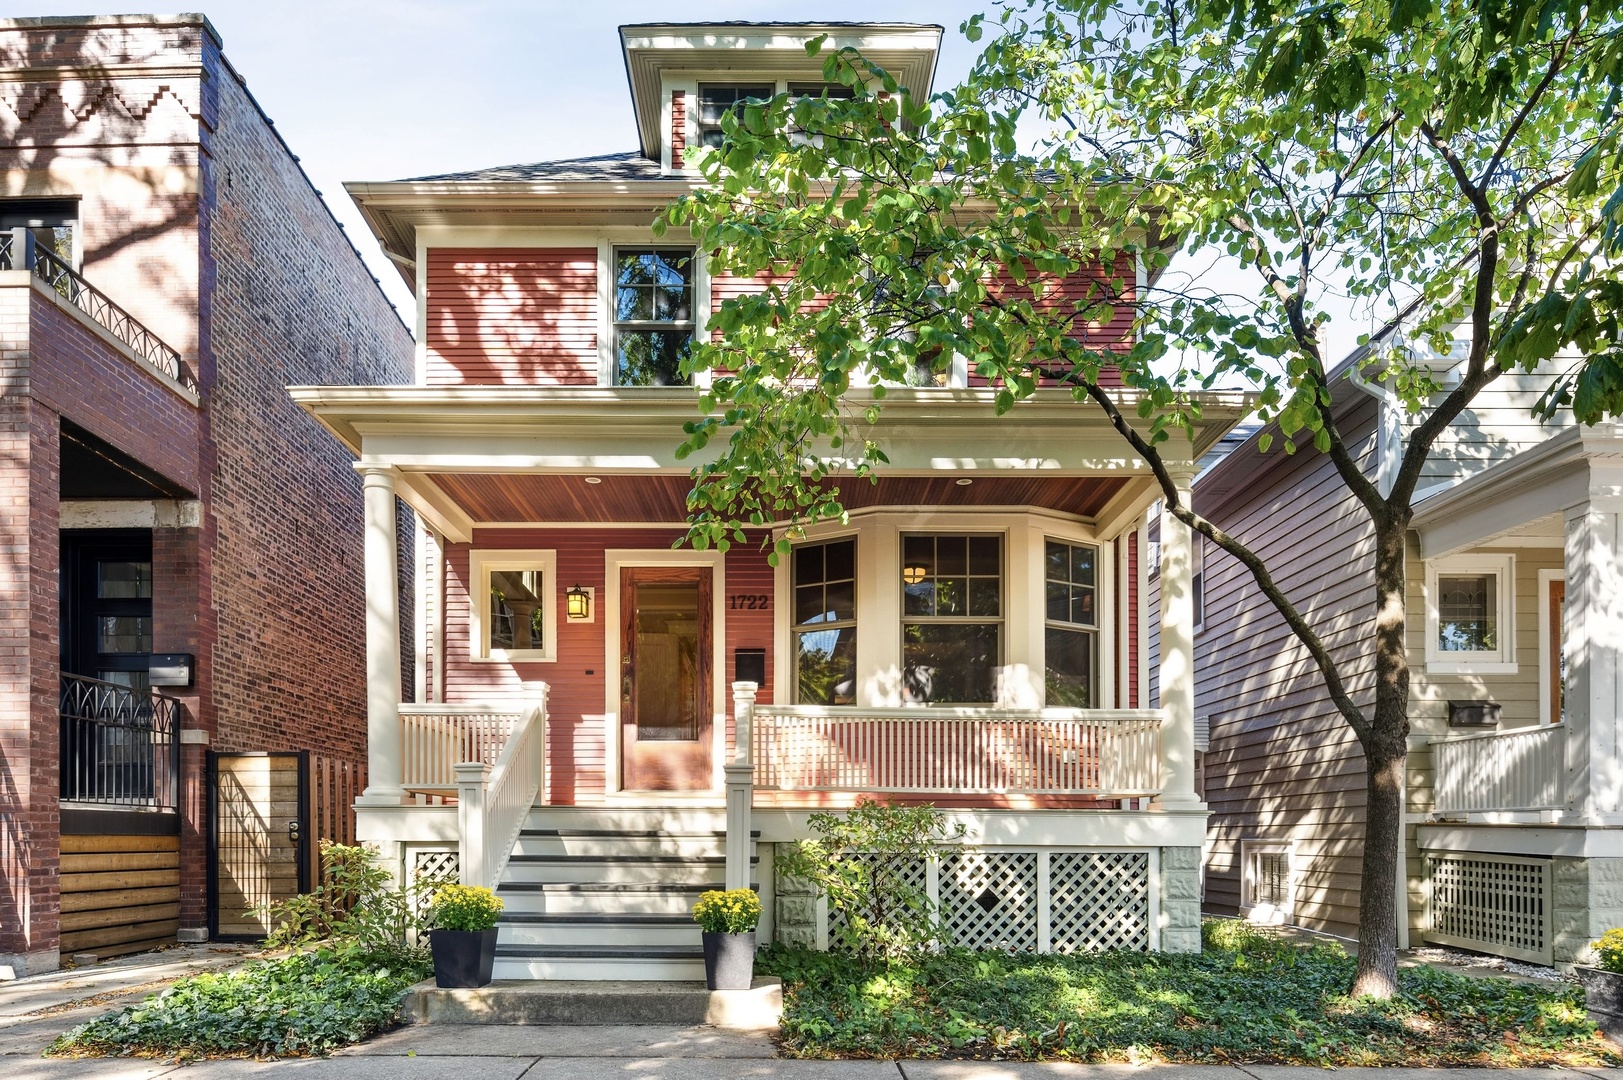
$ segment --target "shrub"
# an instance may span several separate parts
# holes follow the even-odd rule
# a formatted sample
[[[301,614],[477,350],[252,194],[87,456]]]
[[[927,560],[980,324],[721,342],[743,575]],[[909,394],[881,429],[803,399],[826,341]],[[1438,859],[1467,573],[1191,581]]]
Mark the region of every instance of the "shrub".
[[[487,887],[450,884],[438,888],[431,898],[430,919],[434,928],[455,931],[482,932],[495,926],[505,904]]]
[[[844,919],[833,944],[862,956],[897,960],[933,946],[945,938],[937,908],[921,888],[908,881],[908,868],[934,856],[940,844],[962,840],[964,826],[950,827],[944,814],[929,804],[914,806],[885,805],[864,796],[845,816],[818,812],[807,819],[815,836],[791,845],[778,856],[777,867],[781,873],[807,881]]]
[[[179,980],[161,993],[83,1024],[57,1039],[47,1052],[53,1055],[154,1054],[189,1056],[322,1054],[360,1040],[394,1023],[404,989],[430,972],[423,962],[394,966],[354,949],[320,949],[247,965],[220,973],[206,973]]]
[[[323,942],[371,956],[392,960],[397,965],[419,963],[425,958],[420,935],[428,929],[422,896],[445,882],[441,880],[424,880],[407,889],[395,888],[392,874],[377,863],[377,850],[369,845],[351,846],[325,841],[321,842],[322,884],[312,891],[262,907],[274,926],[265,943],[270,948],[289,948]]]
[[[1597,956],[1597,966],[1606,971],[1623,974],[1623,928],[1614,928],[1607,931],[1591,945]]]
[[[705,933],[748,933],[756,930],[762,910],[759,896],[752,889],[745,888],[725,891],[705,891],[693,907],[693,917]]]

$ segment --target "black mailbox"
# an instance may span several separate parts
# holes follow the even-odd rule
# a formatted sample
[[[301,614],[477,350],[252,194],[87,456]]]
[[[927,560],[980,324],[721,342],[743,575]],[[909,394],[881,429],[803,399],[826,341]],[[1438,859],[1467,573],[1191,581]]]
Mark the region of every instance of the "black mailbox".
[[[736,648],[734,652],[734,682],[754,682],[758,687],[764,685],[766,672],[766,650],[762,648]]]
[[[1486,728],[1496,728],[1500,721],[1502,708],[1500,704],[1490,701],[1459,701],[1449,700],[1449,727]]]
[[[156,687],[189,687],[193,685],[195,663],[193,654],[151,654],[149,658],[149,685]]]

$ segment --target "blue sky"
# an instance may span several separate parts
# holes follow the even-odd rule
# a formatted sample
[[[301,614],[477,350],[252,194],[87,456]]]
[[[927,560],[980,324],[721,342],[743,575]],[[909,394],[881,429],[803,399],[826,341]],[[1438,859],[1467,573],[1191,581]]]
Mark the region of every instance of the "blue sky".
[[[771,3],[748,0],[687,0],[681,3],[535,0],[223,0],[202,9],[223,38],[225,51],[350,233],[396,305],[408,313],[412,301],[398,275],[381,254],[341,185],[346,181],[391,179],[510,163],[626,151],[637,146],[617,28],[620,24],[659,21],[780,20],[879,20],[937,23],[946,28],[936,87],[949,87],[967,73],[976,51],[957,30],[972,13],[992,10],[991,0]],[[1226,291],[1254,292],[1254,281],[1225,260],[1180,258],[1178,265]],[[130,1],[97,4],[78,0],[20,0],[23,15],[81,15],[130,11]],[[1341,317],[1330,358],[1351,347],[1357,328]]]

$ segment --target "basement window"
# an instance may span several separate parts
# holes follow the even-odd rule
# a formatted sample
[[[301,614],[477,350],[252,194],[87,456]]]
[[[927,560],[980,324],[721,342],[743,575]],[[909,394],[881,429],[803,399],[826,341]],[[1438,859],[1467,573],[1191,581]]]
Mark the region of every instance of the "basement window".
[[[1288,922],[1294,918],[1295,868],[1291,843],[1286,842],[1241,840],[1242,883],[1241,911],[1250,921],[1277,924]]]

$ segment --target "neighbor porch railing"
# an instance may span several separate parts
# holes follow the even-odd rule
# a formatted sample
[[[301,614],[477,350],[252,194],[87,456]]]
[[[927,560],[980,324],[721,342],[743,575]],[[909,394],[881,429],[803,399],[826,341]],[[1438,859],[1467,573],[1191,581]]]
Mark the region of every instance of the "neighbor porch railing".
[[[1442,738],[1432,743],[1435,771],[1436,810],[1441,813],[1501,812],[1553,810],[1564,808],[1563,786],[1566,734],[1564,725],[1554,724],[1537,727]]]
[[[540,700],[522,710],[503,741],[493,763],[478,758],[454,764],[458,805],[461,883],[496,888],[524,822],[545,785],[547,694],[543,685]]]
[[[168,345],[50,250],[36,243],[32,230],[24,227],[0,232],[0,270],[29,271],[55,293],[85,313],[151,367],[195,394],[199,390],[196,381],[179,352]]]
[[[1161,718],[1158,711],[1049,709],[1028,711],[981,708],[835,708],[757,705],[753,715],[754,784],[760,788],[792,791],[969,794],[1071,795],[1123,798],[1156,795],[1161,787]]]
[[[65,673],[60,678],[59,711],[60,735],[60,798],[65,801],[117,807],[174,811],[178,804],[180,702],[163,695]]]

